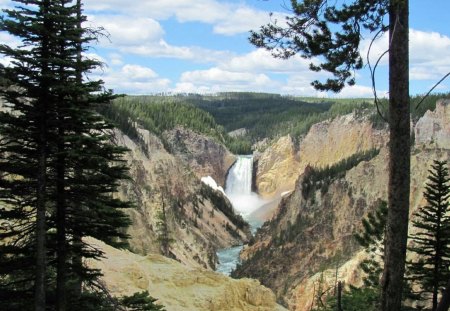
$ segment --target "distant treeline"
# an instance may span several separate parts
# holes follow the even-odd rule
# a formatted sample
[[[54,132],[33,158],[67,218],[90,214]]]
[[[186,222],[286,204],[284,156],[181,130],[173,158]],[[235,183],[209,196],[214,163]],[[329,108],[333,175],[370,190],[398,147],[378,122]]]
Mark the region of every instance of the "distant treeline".
[[[313,124],[335,116],[349,113],[356,109],[365,109],[373,106],[371,99],[327,99],[285,96],[277,94],[257,93],[221,93],[213,96],[185,95],[184,100],[210,113],[215,119],[217,123],[221,125],[228,131],[244,128],[248,129],[247,138],[253,143],[265,138],[271,139],[289,134],[296,139],[305,134]]]
[[[136,128],[135,123],[160,137],[164,141],[162,134],[164,131],[172,129],[177,126],[181,126],[210,137],[227,146],[230,151],[236,154],[247,154],[251,153],[251,146],[249,142],[239,138],[234,138],[229,136],[222,126],[218,125],[209,113],[175,97],[145,96],[127,96],[116,99],[111,105],[101,108],[100,112],[131,138],[135,140],[139,140],[140,136]]]
[[[415,122],[425,114],[425,112],[429,110],[432,111],[435,109],[436,103],[439,99],[450,99],[450,93],[435,93],[424,97],[424,95],[415,95],[410,98],[410,102],[411,118]],[[379,110],[386,120],[388,116],[388,99],[380,99]],[[372,121],[377,127],[386,123],[383,119],[379,114],[373,114]]]
[[[246,154],[251,153],[251,144],[266,138],[272,139],[289,134],[295,139],[305,135],[313,124],[355,111],[371,111],[371,121],[378,127],[386,126],[386,122],[376,113],[376,108],[372,99],[330,99],[284,96],[277,94],[241,92],[229,92],[212,95],[186,94],[167,96],[162,95],[142,96],[128,96],[117,99],[109,108],[103,108],[102,113],[106,115],[119,127],[132,138],[138,138],[138,134],[133,124],[135,122],[161,137],[162,132],[178,126],[182,126],[211,137],[224,144],[235,154]],[[427,96],[423,102],[416,108],[423,96],[416,96],[411,98],[411,113],[413,120],[417,120],[428,110],[433,110],[438,99],[443,98],[450,98],[450,93],[441,93]],[[226,133],[241,128],[248,129],[243,137],[231,137]],[[379,108],[383,115],[387,119],[388,104],[386,99],[381,99]]]

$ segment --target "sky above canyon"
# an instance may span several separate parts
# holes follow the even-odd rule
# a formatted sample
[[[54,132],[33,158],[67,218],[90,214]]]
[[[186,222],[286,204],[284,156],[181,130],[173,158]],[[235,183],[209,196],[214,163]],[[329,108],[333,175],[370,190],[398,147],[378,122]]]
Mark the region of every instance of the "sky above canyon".
[[[92,77],[104,79],[107,88],[114,89],[116,93],[137,94],[172,93],[213,93],[227,91],[241,91],[266,92],[306,96],[372,97],[372,91],[369,70],[365,68],[356,73],[357,83],[354,87],[347,87],[338,95],[317,92],[309,85],[312,80],[325,78],[326,74],[310,72],[308,68],[309,61],[296,56],[288,60],[274,59],[268,52],[254,47],[248,41],[249,31],[276,19],[282,21],[289,12],[287,8],[289,0],[137,0],[132,1],[116,0],[84,0],[84,9],[88,19],[87,26],[103,26],[109,34],[92,47],[88,55],[102,60],[105,64],[103,68],[91,73]],[[421,94],[426,92],[450,70],[450,28],[448,20],[450,0],[410,0],[410,62],[411,94]],[[387,97],[387,56],[381,61],[376,77],[376,85],[379,95]],[[376,41],[372,49],[371,60],[375,61],[381,53],[387,49],[387,35]],[[0,43],[17,44],[16,39],[0,31]],[[450,92],[450,77],[435,90],[439,92]],[[371,38],[371,34],[364,34],[362,49],[365,56]],[[0,0],[0,8],[8,8],[14,3],[10,0]],[[4,64],[9,61],[0,59]]]

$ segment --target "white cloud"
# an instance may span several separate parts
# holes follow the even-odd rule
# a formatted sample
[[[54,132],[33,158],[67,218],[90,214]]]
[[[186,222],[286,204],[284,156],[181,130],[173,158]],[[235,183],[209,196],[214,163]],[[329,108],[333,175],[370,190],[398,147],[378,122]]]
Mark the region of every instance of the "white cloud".
[[[335,97],[346,98],[370,98],[374,97],[373,91],[371,87],[359,85],[355,85],[353,86],[349,86],[344,88],[341,92],[336,94]],[[382,97],[386,97],[388,93],[387,91],[383,90],[377,90],[377,96],[381,98]]]
[[[121,72],[123,73],[124,77],[134,81],[144,81],[149,79],[156,78],[158,75],[151,69],[150,68],[137,65],[128,65],[130,64],[123,66]]]
[[[123,65],[122,55],[118,53],[111,53],[110,55],[109,53],[110,63],[110,64],[114,66],[118,66]]]
[[[181,75],[180,81],[173,90],[173,92],[189,92],[212,93],[224,91],[267,91],[268,88],[277,84],[276,82],[271,80],[267,75],[263,74],[244,72],[232,72],[215,67],[210,69],[185,72]]]
[[[122,53],[127,53],[149,57],[159,57],[192,60],[200,62],[214,62],[229,57],[230,53],[225,51],[216,51],[193,46],[175,46],[168,43],[164,38],[164,31],[161,25],[154,19],[141,17],[135,18],[131,16],[121,15],[114,15],[110,16],[102,15],[90,15],[89,22],[94,27],[104,27],[109,37],[101,37],[100,44],[101,46],[116,50]],[[115,58],[115,63],[121,63],[120,59]]]
[[[450,71],[450,38],[436,32],[428,32],[412,29],[411,28],[409,33],[410,45],[410,78],[413,80],[433,80],[438,79],[446,73]],[[386,33],[372,45],[370,57],[372,65],[374,65],[379,56],[388,49],[388,34]],[[362,45],[362,54],[365,58],[371,40],[365,40]],[[388,64],[388,54],[386,54],[380,64],[382,66]]]
[[[450,38],[435,32],[426,32],[414,30],[410,30],[410,69],[410,78],[414,80],[439,80],[442,76],[450,71]]]
[[[95,16],[89,16],[88,21],[94,24],[94,27],[103,27],[109,35],[109,38],[101,38],[103,44],[110,44],[116,46],[124,46],[140,44],[147,41],[157,41],[161,39],[164,34],[164,32],[160,24],[156,21],[154,19],[141,17],[139,18],[131,18],[130,16],[120,15],[97,15]]]
[[[246,6],[242,6],[237,8],[230,8],[224,18],[216,22],[214,28],[214,32],[219,34],[228,35],[232,35],[240,33],[248,32],[251,30],[255,30],[259,29],[261,25],[269,24],[274,19],[280,20],[284,20],[284,16],[287,14],[279,13],[273,13],[272,17],[267,13],[269,12],[255,10],[255,9]]]
[[[0,42],[14,48],[18,47],[20,43],[20,41],[18,38],[11,35],[5,32],[0,32]]]
[[[124,6],[122,0],[86,0],[85,5],[86,9],[96,11],[109,11],[115,14],[124,14],[150,18],[158,20],[166,19],[174,17],[180,22],[199,22],[213,25],[214,32],[219,34],[230,35],[247,32],[269,22],[270,18],[268,12],[258,10],[241,3],[227,3],[222,1],[212,0],[170,0],[135,1],[132,5]],[[274,13],[273,18],[277,17],[281,20],[285,13]]]
[[[186,72],[182,74],[181,79],[182,82],[186,82],[211,83],[232,83],[251,82],[255,84],[264,84],[269,82],[270,80],[266,75],[262,74],[254,74],[246,72],[235,72],[227,71],[217,68],[212,68],[208,70],[201,70]]]
[[[307,60],[297,55],[286,60],[273,57],[270,52],[262,49],[258,49],[249,53],[231,58],[231,59],[224,61],[219,64],[220,68],[233,71],[264,72],[270,71],[276,73],[296,73],[303,72],[306,74],[311,73],[309,69],[309,64],[312,60]]]
[[[216,62],[222,59],[230,57],[231,53],[226,51],[216,51],[198,47],[176,46],[171,45],[161,38],[158,42],[145,42],[140,45],[130,46],[119,46],[118,49],[124,53],[129,53],[149,57],[158,57],[182,59],[200,62]]]
[[[127,64],[117,69],[108,67],[102,71],[98,71],[91,75],[91,79],[102,79],[105,83],[105,87],[114,89],[116,93],[139,94],[149,94],[169,90],[171,82],[169,79],[159,77],[159,76],[155,71],[150,68],[132,64]]]

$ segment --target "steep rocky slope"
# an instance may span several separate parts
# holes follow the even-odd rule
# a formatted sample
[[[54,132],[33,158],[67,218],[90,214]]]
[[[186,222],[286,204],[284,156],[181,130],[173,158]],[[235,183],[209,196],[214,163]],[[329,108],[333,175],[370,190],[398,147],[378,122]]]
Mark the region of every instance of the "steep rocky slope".
[[[216,263],[216,250],[245,242],[250,235],[247,225],[233,213],[230,203],[222,194],[209,188],[201,182],[199,176],[205,172],[223,180],[226,171],[232,162],[231,154],[222,146],[207,138],[179,128],[174,133],[180,137],[177,141],[170,141],[171,149],[178,150],[173,154],[169,153],[159,138],[145,130],[139,129],[139,139],[132,140],[120,131],[116,131],[116,143],[130,149],[125,158],[130,169],[130,180],[122,182],[118,196],[135,201],[136,208],[127,211],[133,223],[128,230],[130,237],[130,246],[133,251],[144,255],[149,253],[162,252],[189,266],[214,268]],[[164,238],[170,246],[168,250],[160,247]],[[213,164],[217,162],[224,163],[216,171]],[[193,172],[189,167],[192,161],[197,163]],[[186,153],[182,153],[180,145],[186,147]]]
[[[163,135],[172,154],[186,163],[199,179],[206,176],[211,176],[220,186],[224,187],[226,175],[229,169],[236,159],[225,147],[212,139],[203,135],[198,134],[191,130],[185,129],[181,127],[176,128],[165,132]]]
[[[354,113],[337,117],[331,120],[327,120],[313,125],[305,137],[301,138],[298,145],[288,136],[280,138],[277,142],[268,148],[261,154],[256,157],[256,174],[255,183],[257,191],[264,197],[274,197],[285,191],[293,190],[296,180],[308,165],[316,167],[323,167],[334,164],[356,153],[385,145],[387,140],[387,134],[385,130],[375,128],[369,119],[369,115],[356,110]]]
[[[356,162],[338,174],[334,170],[329,171],[329,176],[321,175],[322,179],[316,179],[318,170],[308,165],[296,182],[294,192],[282,200],[278,208],[277,215],[258,232],[254,243],[245,250],[242,257],[246,259],[234,274],[238,276],[256,277],[265,285],[274,290],[277,298],[292,310],[309,310],[313,296],[314,284],[318,280],[320,271],[330,272],[337,265],[341,265],[339,277],[348,281],[359,282],[356,268],[361,257],[360,249],[353,237],[354,232],[361,230],[361,219],[387,197],[388,157],[386,148],[380,143],[385,134],[356,122],[357,130],[350,125],[343,127],[348,134],[357,133],[353,140],[341,139],[337,145],[337,137],[330,140],[308,134],[310,140],[318,142],[318,148],[312,149],[304,148],[300,150],[300,159],[310,159],[309,163],[319,166],[331,162],[334,158],[345,157],[358,150],[372,146],[382,146],[379,154],[369,160]],[[450,147],[448,136],[450,120],[449,101],[440,101],[435,112],[428,112],[415,126],[416,143],[412,152],[411,198],[411,216],[419,205],[424,203],[422,192],[427,177],[429,166],[435,158],[450,161]],[[341,146],[335,157],[331,157],[331,149],[321,143],[325,141],[335,142],[335,146]],[[328,131],[322,124],[321,130],[315,134],[331,138],[331,126]],[[362,142],[366,134],[368,142]],[[341,135],[348,135],[342,131]],[[351,152],[345,153],[348,148]]]
[[[295,145],[291,137],[288,135],[281,138],[273,144],[268,147],[264,152],[255,155],[254,160],[254,184],[255,189],[262,197],[271,198],[276,196],[283,192],[292,190],[301,169],[297,152]]]
[[[155,254],[150,254],[145,257],[122,250],[118,250],[96,240],[88,239],[89,243],[102,250],[105,254],[101,261],[92,261],[88,263],[93,267],[101,269],[104,274],[103,281],[106,286],[113,296],[128,295],[146,290],[162,304],[167,311],[243,311],[281,311],[285,309],[276,304],[274,294],[268,289],[260,285],[258,281],[249,279],[235,280],[218,273],[197,268],[189,268],[171,259]]]

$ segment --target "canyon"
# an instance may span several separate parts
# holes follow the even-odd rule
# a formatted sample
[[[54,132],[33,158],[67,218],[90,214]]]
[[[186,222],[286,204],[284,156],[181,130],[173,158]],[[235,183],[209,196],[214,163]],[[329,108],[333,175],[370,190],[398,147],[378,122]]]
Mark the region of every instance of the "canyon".
[[[336,277],[348,284],[360,284],[362,275],[358,270],[358,264],[364,257],[360,247],[353,237],[354,233],[362,230],[362,218],[376,209],[382,200],[386,200],[388,175],[387,130],[374,128],[368,117],[363,114],[354,113],[314,125],[309,132],[300,143],[299,153],[294,156],[299,174],[291,193],[283,198],[273,218],[264,224],[250,244],[241,254],[243,262],[234,273],[235,277],[250,277],[258,279],[275,292],[278,300],[290,310],[309,310],[314,300],[314,290],[320,278],[323,286],[334,287]],[[414,126],[415,141],[412,152],[411,201],[410,215],[413,219],[416,208],[424,204],[423,191],[430,165],[435,159],[449,161],[450,157],[450,145],[448,141],[450,100],[442,100],[437,103],[435,111],[428,111]],[[322,181],[314,178],[318,168],[328,168],[349,156],[373,148],[380,150],[370,158],[355,163],[338,174]],[[269,176],[275,165],[259,172],[260,176]],[[287,178],[285,182],[277,180],[278,185],[292,184],[292,180]],[[280,187],[274,187],[269,194],[287,190]],[[277,176],[288,176],[276,168]]]
[[[233,155],[221,144],[206,136],[182,127],[177,127],[158,136],[138,126],[139,138],[132,139],[119,130],[115,131],[116,143],[131,150],[125,157],[130,167],[130,180],[123,182],[117,195],[135,202],[136,208],[128,211],[133,223],[128,230],[131,252],[112,249],[105,245],[105,259],[99,264],[105,272],[105,282],[114,294],[127,294],[127,288],[147,290],[170,310],[283,310],[280,304],[290,310],[305,311],[312,307],[317,286],[333,287],[337,278],[346,284],[361,285],[363,274],[358,270],[359,263],[367,256],[352,236],[362,228],[361,221],[368,213],[374,211],[387,194],[388,128],[373,123],[373,111],[357,110],[356,111],[314,124],[304,136],[295,139],[288,135],[273,140],[264,151],[255,153],[253,159],[253,175],[250,182],[267,204],[250,213],[264,223],[252,237],[250,227],[239,214],[244,210],[232,206],[230,192],[225,193],[218,187],[226,188],[226,179],[230,169],[240,158]],[[434,159],[450,160],[449,126],[450,100],[438,101],[435,111],[429,111],[414,124],[414,146],[412,152],[411,201],[411,218],[418,206],[424,204],[423,189],[429,166]],[[234,248],[244,244],[237,269],[231,273],[235,280],[213,271],[219,266],[217,252]],[[170,237],[170,252],[162,257],[160,222],[162,208],[166,214],[165,220]],[[210,295],[193,295],[193,289],[199,287]],[[224,299],[217,293],[221,293],[231,301],[227,306]],[[123,266],[115,268],[115,259]],[[118,278],[126,278],[127,282],[118,282]],[[170,294],[172,290],[180,295]]]

